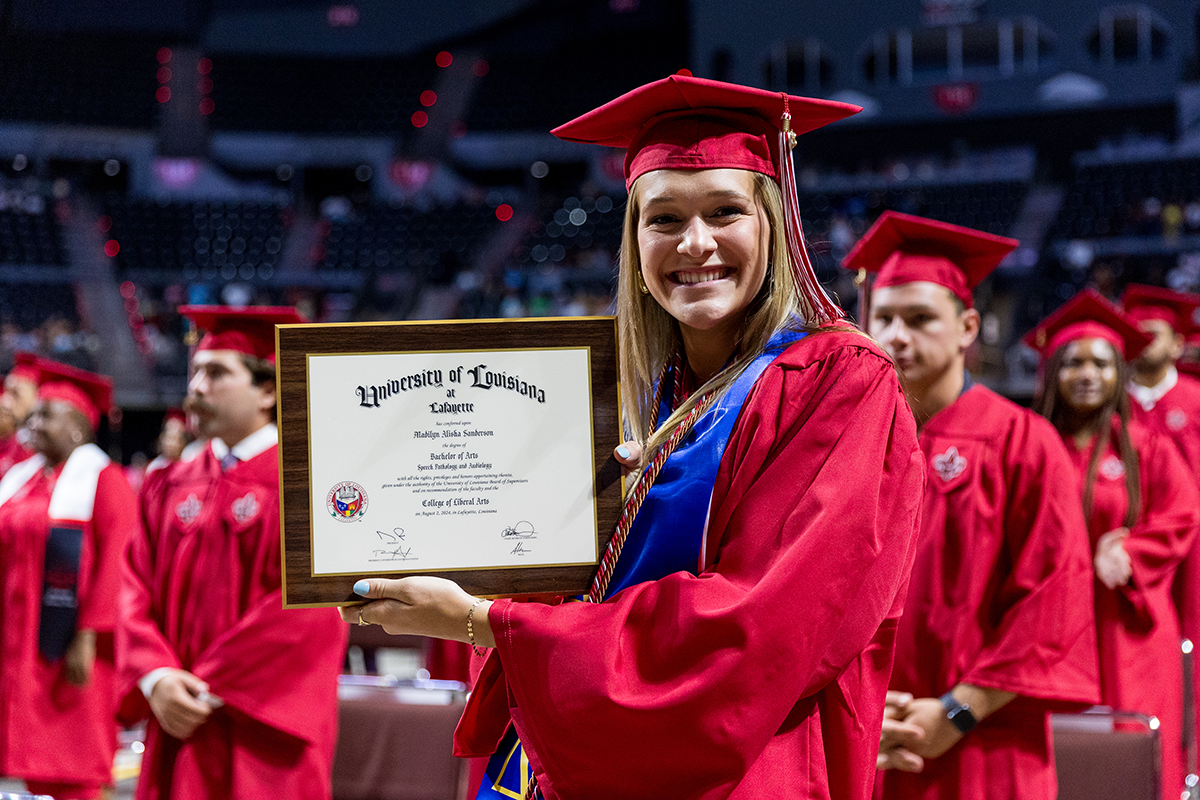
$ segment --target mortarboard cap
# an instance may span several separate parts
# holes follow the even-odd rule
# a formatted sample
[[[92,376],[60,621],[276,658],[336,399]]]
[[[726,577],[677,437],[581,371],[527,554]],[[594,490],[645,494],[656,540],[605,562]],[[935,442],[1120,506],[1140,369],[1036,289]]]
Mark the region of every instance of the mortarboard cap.
[[[211,305],[189,305],[179,307],[179,313],[191,321],[203,335],[197,346],[196,350],[232,350],[274,363],[275,358],[275,325],[308,322],[292,306],[268,306],[241,308]]]
[[[1071,341],[1083,338],[1100,338],[1110,342],[1126,360],[1133,359],[1152,342],[1152,337],[1138,329],[1136,322],[1091,287],[1077,294],[1024,337],[1024,342],[1039,352],[1043,360]]]
[[[788,249],[801,298],[809,307],[814,321],[828,322],[843,316],[840,308],[823,291],[813,269],[802,234],[791,153],[794,137],[857,113],[862,108],[849,104],[803,97],[695,77],[675,75],[639,87],[551,131],[562,140],[626,148],[625,175],[627,190],[644,173],[661,169],[693,170],[727,168],[748,170],[772,176],[781,185]]]
[[[1184,335],[1194,327],[1193,315],[1200,306],[1200,295],[1180,293],[1166,288],[1135,284],[1130,284],[1121,301],[1126,314],[1137,323],[1154,319],[1166,321],[1178,335]]]
[[[973,306],[972,290],[1019,244],[1017,240],[943,222],[888,210],[884,212],[861,238],[843,260],[843,267],[856,270],[861,269],[877,274],[873,287],[881,288],[919,281],[931,282],[947,288],[969,308]]]
[[[113,389],[112,379],[105,376],[46,359],[38,358],[37,363],[39,389],[38,393],[39,399],[65,402],[83,414],[89,421],[93,429],[98,427],[101,415],[107,414],[112,405]]]
[[[23,351],[17,351],[14,355],[14,367],[9,371],[8,375],[14,377],[37,383],[39,375],[37,364],[40,360],[40,357],[31,352]]]
[[[555,136],[568,141],[626,148],[625,172],[627,189],[641,175],[652,170],[669,168],[682,169],[734,168],[756,171],[781,179],[776,141],[781,131],[786,101],[790,129],[795,135],[805,133],[859,112],[862,108],[850,104],[796,96],[702,78],[674,75],[639,87],[551,131]]]

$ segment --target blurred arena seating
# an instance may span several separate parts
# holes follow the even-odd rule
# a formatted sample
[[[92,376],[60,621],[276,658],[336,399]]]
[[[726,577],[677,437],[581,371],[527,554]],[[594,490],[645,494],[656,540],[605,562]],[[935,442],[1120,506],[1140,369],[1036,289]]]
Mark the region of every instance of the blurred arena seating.
[[[1066,194],[1062,212],[1053,231],[1054,237],[1084,239],[1120,236],[1175,235],[1200,231],[1200,157],[1082,166],[1076,169]]]
[[[321,237],[314,252],[317,269],[331,271],[369,271],[410,270],[435,280],[449,279],[462,267],[472,264],[476,255],[498,223],[492,208],[486,204],[462,202],[422,209],[411,205],[375,202],[332,216],[323,216],[317,226]]]
[[[436,66],[430,58],[369,58],[333,60],[311,57],[227,54],[214,56],[212,73],[214,109],[210,122],[215,129],[237,131],[276,131],[349,136],[390,135],[405,126],[413,112],[421,109],[421,92],[432,88]]]
[[[661,37],[627,34],[615,39],[585,42],[561,56],[561,61],[575,65],[570,68],[546,69],[547,55],[508,54],[488,58],[485,74],[480,81],[466,125],[468,131],[509,131],[548,130],[636,86],[676,72],[683,64],[681,55],[675,48],[665,47]],[[638,58],[611,58],[613,53],[638,53]],[[590,68],[603,63],[603,69]]]
[[[614,263],[612,259],[620,246],[626,199],[601,195],[594,198],[586,197],[548,198],[541,203],[542,217],[535,223],[511,262],[516,268],[530,268],[561,263],[582,267],[587,253],[599,250],[605,257],[605,265],[610,271]]]
[[[147,129],[153,126],[157,112],[155,70],[158,66],[155,56],[158,47],[142,38],[79,35],[50,37],[38,36],[4,37],[0,55],[0,120]]]
[[[66,266],[67,261],[62,248],[61,234],[54,215],[54,200],[45,194],[17,189],[1,189],[0,194],[0,263],[22,265],[35,265],[45,267]]]
[[[19,2],[0,21],[0,311],[6,340],[48,351],[56,341],[114,371],[130,365],[86,341],[127,342],[147,372],[117,394],[150,405],[179,401],[187,351],[175,306],[182,302],[295,303],[317,321],[586,314],[611,312],[625,201],[618,152],[557,142],[546,131],[637,85],[681,71],[863,105],[860,117],[803,137],[795,152],[801,216],[819,275],[853,313],[856,291],[837,263],[883,210],[894,209],[1023,239],[1023,247],[980,289],[986,324],[975,369],[980,379],[1018,399],[1028,398],[1034,371],[1017,339],[1037,317],[1089,282],[1115,297],[1131,281],[1200,288],[1200,57],[1189,37],[1198,3],[1184,11],[1086,0],[1038,21],[1007,0],[962,11],[974,20],[943,19],[944,4],[927,4],[883,26],[826,8],[765,22],[747,14],[714,26],[707,0],[523,2],[447,33],[382,26],[392,7],[367,0],[291,15],[269,4],[251,11],[215,6],[192,17],[133,13],[79,21],[58,6],[35,10]],[[910,40],[937,50],[907,53],[899,44]],[[0,346],[0,367],[15,346]]]
[[[105,214],[99,222],[101,229],[120,245],[115,259],[121,271],[155,270],[174,274],[177,280],[213,279],[217,277],[248,280],[257,276],[269,279],[278,263],[286,234],[285,206],[259,201],[225,202],[220,201],[196,202],[148,200],[110,194],[103,202]]]

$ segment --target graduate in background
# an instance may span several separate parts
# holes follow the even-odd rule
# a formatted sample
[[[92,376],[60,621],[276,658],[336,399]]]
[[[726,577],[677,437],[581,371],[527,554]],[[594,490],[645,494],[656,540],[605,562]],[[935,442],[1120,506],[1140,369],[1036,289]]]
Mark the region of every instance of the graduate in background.
[[[179,310],[206,334],[194,353],[186,409],[197,417],[199,436],[211,440],[199,455],[149,473],[141,496],[142,530],[131,543],[123,588],[122,618],[118,630],[118,661],[126,719],[151,714],[136,797],[142,800],[164,798],[328,798],[331,793],[331,769],[337,726],[336,680],[345,655],[346,631],[333,609],[282,609],[277,430],[275,423],[274,323],[304,321],[290,308],[184,307]]]
[[[117,740],[113,647],[121,567],[129,532],[136,527],[136,501],[122,471],[94,442],[100,416],[111,408],[112,385],[108,378],[40,359],[25,365],[38,374],[39,398],[27,425],[35,455],[9,469],[0,484],[0,773],[23,778],[31,792],[66,800],[97,798],[110,785]]]
[[[1082,504],[1092,542],[1096,620],[1101,683],[1101,702],[1116,709],[1154,715],[1160,722],[1164,800],[1175,800],[1183,789],[1181,741],[1182,719],[1182,673],[1179,624],[1170,589],[1177,567],[1193,545],[1200,517],[1200,491],[1175,446],[1162,436],[1131,419],[1126,358],[1136,358],[1152,341],[1130,318],[1093,290],[1085,290],[1040,324],[1024,340],[1041,353],[1043,371],[1035,408],[1059,430],[1082,486]]]
[[[198,454],[198,448],[188,448],[196,441],[188,426],[187,416],[181,408],[170,408],[165,412],[159,435],[156,440],[157,455],[146,467],[147,474],[184,459],[186,451],[191,455]]]
[[[427,578],[360,581],[354,590],[375,602],[342,611],[346,620],[382,624],[388,632],[416,633],[493,647],[456,733],[458,755],[495,755],[480,797],[517,797],[537,791],[546,799],[826,797],[862,800],[870,796],[895,628],[911,563],[923,474],[913,423],[889,358],[867,336],[835,321],[842,316],[813,275],[800,230],[789,138],[856,112],[855,107],[675,75],[637,89],[555,130],[565,140],[625,147],[628,200],[619,272],[618,318],[625,420],[639,438],[616,448],[616,458],[637,471],[615,540],[626,545],[606,553],[589,601],[554,605],[473,598],[449,581]]]
[[[980,315],[973,305],[972,291],[1018,243],[1009,238],[887,210],[857,244],[842,264],[877,274],[869,299],[868,331],[894,359],[917,423],[928,474],[915,566],[897,636],[897,650],[879,756],[882,797],[897,800],[1006,797],[1052,800],[1058,795],[1048,717],[1050,710],[1094,704],[1099,695],[1091,596],[1090,548],[1082,515],[1068,457],[1054,428],[1039,416],[974,383],[965,368],[965,354],[978,335]]]
[[[1177,366],[1184,349],[1185,338],[1193,326],[1193,315],[1200,306],[1200,296],[1183,294],[1159,287],[1129,285],[1122,300],[1125,312],[1152,341],[1131,363],[1131,376],[1126,388],[1131,398],[1132,419],[1159,433],[1176,445],[1188,466],[1194,481],[1200,487],[1200,379],[1180,372]],[[1200,644],[1200,547],[1195,542],[1175,575],[1173,596],[1179,617],[1182,636]],[[1200,672],[1194,672],[1195,700],[1200,705]],[[1196,714],[1196,724],[1200,727],[1200,714]]]
[[[3,391],[0,395],[0,476],[7,472],[13,465],[34,455],[28,444],[28,432],[24,430],[25,424],[37,401],[37,367],[38,357],[29,352],[17,352],[14,357],[14,366],[4,378]]]
[[[1151,337],[1151,343],[1130,364],[1130,379],[1126,387],[1131,397],[1133,419],[1173,440],[1194,474],[1200,477],[1200,380],[1179,373],[1176,365],[1183,352],[1185,336],[1191,326],[1192,313],[1200,306],[1200,296],[1188,295],[1157,287],[1129,285],[1121,302],[1127,316],[1145,333]]]

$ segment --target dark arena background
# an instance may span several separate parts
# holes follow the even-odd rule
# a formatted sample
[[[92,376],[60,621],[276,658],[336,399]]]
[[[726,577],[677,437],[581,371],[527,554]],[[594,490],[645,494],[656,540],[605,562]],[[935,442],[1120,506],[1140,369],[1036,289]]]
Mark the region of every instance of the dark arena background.
[[[177,308],[186,303],[291,304],[317,322],[611,314],[625,200],[621,152],[557,141],[548,130],[642,83],[680,72],[862,105],[862,114],[801,138],[795,153],[804,225],[820,277],[851,312],[857,302],[852,276],[836,265],[883,210],[895,209],[1019,238],[1022,244],[976,293],[984,324],[967,362],[975,379],[1024,404],[1033,394],[1038,358],[1019,341],[1033,324],[1089,283],[1115,299],[1129,282],[1200,291],[1200,1],[812,0],[459,0],[0,0],[0,373],[9,371],[15,351],[30,350],[113,377],[118,408],[104,425],[100,442],[118,462],[137,465],[152,457],[163,414],[184,398],[190,342]],[[395,697],[418,711],[414,728],[399,726],[365,695],[381,684],[346,678],[344,707],[360,703],[355,750],[386,739],[397,754],[437,743],[437,758],[421,765],[421,779],[333,780],[337,798],[453,798],[467,777],[445,753],[461,701],[461,686],[409,685],[423,661],[415,640],[394,641],[374,627],[354,630],[347,671],[396,675]],[[141,744],[135,730],[118,760],[118,795],[127,797]],[[1093,776],[1123,763],[1117,754],[1084,767]]]
[[[1015,340],[1041,316],[1090,280],[1114,296],[1128,280],[1194,290],[1200,279],[1200,92],[1197,2],[1043,3],[1018,0],[843,0],[837,4],[742,1],[736,13],[710,0],[614,0],[564,3],[509,0],[458,3],[358,2],[8,0],[0,9],[0,371],[16,349],[33,349],[114,376],[120,413],[110,428],[111,450],[125,462],[149,449],[163,410],[183,396],[187,349],[176,307],[184,302],[294,303],[316,321],[597,314],[609,309],[623,208],[620,154],[559,142],[547,130],[632,87],[677,72],[858,103],[863,114],[803,138],[796,157],[807,233],[826,282],[851,306],[855,291],[835,264],[879,213],[888,207],[1018,237],[1024,245],[980,292],[985,326],[973,367],[979,378],[1018,400],[1032,392],[1034,360]]]

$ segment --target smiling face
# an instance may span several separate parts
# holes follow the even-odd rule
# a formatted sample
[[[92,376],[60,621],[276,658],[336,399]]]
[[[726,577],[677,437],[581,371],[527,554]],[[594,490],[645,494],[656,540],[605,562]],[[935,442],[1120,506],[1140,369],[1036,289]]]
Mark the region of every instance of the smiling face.
[[[1074,412],[1084,414],[1096,411],[1109,401],[1118,389],[1118,356],[1112,344],[1104,339],[1094,338],[1081,338],[1068,343],[1064,349],[1062,363],[1057,376],[1059,394],[1066,405]]]
[[[684,337],[737,339],[749,306],[761,289],[766,276],[770,229],[765,212],[757,202],[753,172],[734,169],[658,170],[641,176],[635,186],[638,213],[636,234],[642,277],[653,298],[680,324]]]

